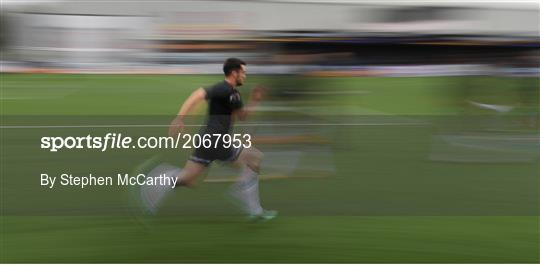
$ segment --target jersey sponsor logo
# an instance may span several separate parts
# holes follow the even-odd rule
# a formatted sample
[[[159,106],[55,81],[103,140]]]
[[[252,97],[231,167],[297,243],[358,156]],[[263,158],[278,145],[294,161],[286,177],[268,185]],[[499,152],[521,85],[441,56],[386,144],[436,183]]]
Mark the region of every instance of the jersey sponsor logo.
[[[235,103],[240,101],[240,94],[238,93],[234,93],[230,95],[229,99],[231,103]]]

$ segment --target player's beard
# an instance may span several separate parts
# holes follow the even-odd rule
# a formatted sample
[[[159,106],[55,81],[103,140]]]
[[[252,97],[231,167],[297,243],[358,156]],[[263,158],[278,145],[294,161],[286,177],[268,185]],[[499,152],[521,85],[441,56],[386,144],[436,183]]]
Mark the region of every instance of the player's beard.
[[[241,78],[237,78],[236,82],[237,86],[242,86],[243,84],[243,80]]]

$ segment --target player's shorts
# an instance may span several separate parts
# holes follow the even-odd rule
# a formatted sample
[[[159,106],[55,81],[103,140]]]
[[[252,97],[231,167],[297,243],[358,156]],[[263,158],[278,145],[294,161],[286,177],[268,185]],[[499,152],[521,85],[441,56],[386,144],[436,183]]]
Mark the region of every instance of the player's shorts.
[[[189,160],[203,165],[208,166],[215,160],[226,162],[233,162],[237,160],[239,156],[243,149],[242,146],[238,148],[233,147],[225,148],[222,143],[219,143],[215,148],[213,143],[211,147],[206,148],[202,146],[196,148],[192,155],[190,156]]]

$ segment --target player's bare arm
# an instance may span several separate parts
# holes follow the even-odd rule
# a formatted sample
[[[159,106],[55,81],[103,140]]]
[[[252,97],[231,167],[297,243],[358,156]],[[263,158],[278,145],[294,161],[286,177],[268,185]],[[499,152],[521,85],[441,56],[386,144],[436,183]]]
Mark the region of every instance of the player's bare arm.
[[[244,120],[254,111],[256,107],[264,97],[266,93],[266,89],[264,87],[258,86],[256,87],[255,87],[251,93],[250,101],[249,101],[248,105],[238,110],[234,113],[234,117],[239,120]]]
[[[189,114],[192,110],[202,102],[205,101],[206,96],[206,92],[203,88],[199,88],[192,93],[183,103],[177,116],[171,123],[169,130],[169,136],[175,136],[183,130],[184,124],[183,120],[185,116]]]

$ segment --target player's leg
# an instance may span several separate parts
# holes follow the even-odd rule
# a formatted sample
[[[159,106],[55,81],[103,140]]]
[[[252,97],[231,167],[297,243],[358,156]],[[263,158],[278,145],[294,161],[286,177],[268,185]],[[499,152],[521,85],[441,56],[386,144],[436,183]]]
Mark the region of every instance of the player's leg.
[[[198,176],[206,169],[207,165],[188,160],[183,169],[175,167],[171,168],[164,168],[164,165],[160,165],[152,170],[147,177],[163,175],[170,178],[176,178],[176,187],[183,186],[188,186],[192,185]],[[167,195],[173,191],[171,185],[161,185],[157,183],[155,185],[143,186],[141,189],[141,196],[142,202],[147,212],[155,214]]]
[[[182,171],[176,176],[177,178],[177,187],[182,186],[189,186],[193,185],[197,177],[203,173],[206,169],[208,165],[204,163],[201,163],[190,160],[188,160],[185,165]]]
[[[236,183],[232,186],[232,195],[240,200],[245,211],[251,215],[257,215],[262,213],[263,209],[260,203],[258,187],[258,175],[260,168],[260,164],[263,157],[262,152],[254,148],[242,149],[238,157],[234,162],[234,166],[238,167],[241,171]]]
[[[259,192],[259,182],[258,175],[263,157],[263,153],[254,147],[247,149],[242,149],[234,163],[237,166],[241,169],[241,174],[237,182],[232,186],[232,195],[240,200],[244,209],[251,218],[258,219],[260,218],[265,219],[273,219],[278,214],[274,211],[268,211],[263,209],[260,203]]]
[[[260,166],[262,162],[264,155],[262,152],[254,147],[250,147],[252,148],[245,148],[241,150],[239,155],[238,156],[238,157],[234,163],[239,166],[246,166],[254,172],[258,174],[260,170]]]

